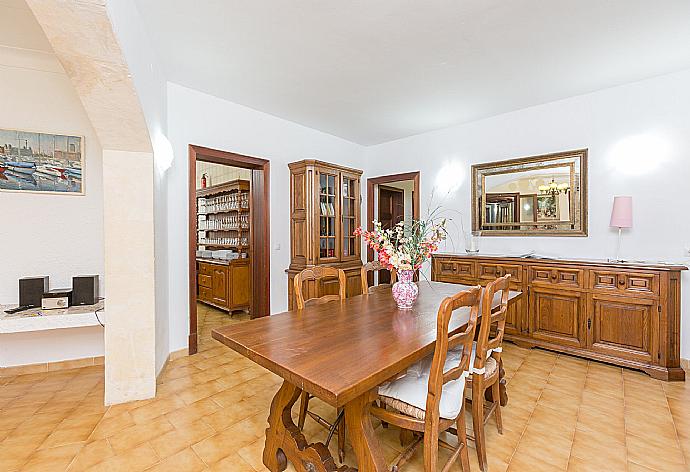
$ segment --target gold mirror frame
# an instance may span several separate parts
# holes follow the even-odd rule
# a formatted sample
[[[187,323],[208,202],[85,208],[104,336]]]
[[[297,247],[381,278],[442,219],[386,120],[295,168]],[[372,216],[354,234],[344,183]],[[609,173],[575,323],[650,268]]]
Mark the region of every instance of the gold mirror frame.
[[[481,231],[482,236],[572,236],[576,237],[587,236],[588,232],[588,219],[587,164],[588,148],[570,151],[472,165],[472,231]],[[486,201],[485,188],[485,181],[487,176],[522,172],[538,169],[556,168],[557,167],[570,167],[570,187],[571,191],[570,206],[570,219],[559,224],[570,224],[571,229],[538,229],[537,226],[549,226],[546,222],[522,222],[494,223],[490,226],[535,226],[531,229],[485,229],[485,205],[480,202]]]

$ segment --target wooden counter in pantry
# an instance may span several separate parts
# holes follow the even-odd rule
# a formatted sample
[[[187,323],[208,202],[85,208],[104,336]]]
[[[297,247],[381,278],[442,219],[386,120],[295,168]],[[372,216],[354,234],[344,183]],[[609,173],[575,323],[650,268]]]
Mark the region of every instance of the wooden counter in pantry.
[[[197,300],[201,302],[229,312],[236,310],[248,309],[250,304],[251,290],[251,278],[249,258],[243,258],[232,260],[205,259],[197,258]]]

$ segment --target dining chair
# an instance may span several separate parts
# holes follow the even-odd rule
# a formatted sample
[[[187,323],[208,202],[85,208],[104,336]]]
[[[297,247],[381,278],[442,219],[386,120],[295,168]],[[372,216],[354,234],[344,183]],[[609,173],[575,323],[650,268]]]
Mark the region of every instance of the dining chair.
[[[346,299],[346,275],[342,269],[324,266],[317,266],[303,270],[294,277],[294,284],[295,304],[298,310],[302,310],[306,306],[342,300]],[[309,416],[322,426],[330,430],[325,444],[327,447],[333,435],[337,431],[338,445],[338,452],[341,463],[345,457],[345,429],[344,416],[342,408],[338,410],[336,420],[332,423],[308,409],[310,400],[313,396],[302,390],[298,423],[298,429],[303,430],[307,415]],[[324,284],[330,282],[338,283],[338,294],[323,294]],[[305,299],[305,283],[312,283],[314,288],[310,292],[316,295]]]
[[[371,261],[363,265],[361,269],[361,276],[362,294],[369,294],[383,288],[390,288],[395,283],[397,278],[395,269],[390,269],[390,283],[376,284],[370,287],[368,284],[368,276],[370,272],[376,273],[382,270],[388,270],[378,261]]]
[[[344,270],[326,266],[314,266],[316,267],[307,268],[298,273],[294,278],[294,292],[297,309],[303,309],[306,305],[326,303],[331,301],[344,300],[346,297],[346,276]],[[337,281],[338,285],[338,294],[323,294],[324,284],[329,281]],[[305,297],[304,283],[313,282],[316,296]]]
[[[453,451],[442,470],[447,472],[459,457],[463,471],[470,471],[465,424],[465,383],[469,373],[471,354],[479,310],[481,289],[477,286],[443,300],[437,313],[437,332],[434,353],[418,362],[402,376],[379,386],[378,397],[388,408],[372,406],[369,411],[382,421],[413,433],[414,440],[394,461],[390,469],[396,471],[411,458],[417,448],[423,443],[425,472],[437,470],[439,445]],[[469,319],[461,333],[449,333],[449,323],[455,311],[464,307],[469,308]],[[458,434],[458,446],[453,446],[438,437],[442,432],[454,429]]]
[[[499,388],[502,346],[508,305],[510,274],[506,275],[489,283],[483,291],[479,331],[476,342],[473,343],[471,373],[467,385],[471,392],[472,418],[475,446],[480,467],[483,472],[488,470],[486,443],[484,428],[491,415],[494,415],[498,432],[502,435],[502,423]],[[491,388],[492,402],[485,409],[485,391]],[[492,309],[494,299],[500,291],[500,304]]]

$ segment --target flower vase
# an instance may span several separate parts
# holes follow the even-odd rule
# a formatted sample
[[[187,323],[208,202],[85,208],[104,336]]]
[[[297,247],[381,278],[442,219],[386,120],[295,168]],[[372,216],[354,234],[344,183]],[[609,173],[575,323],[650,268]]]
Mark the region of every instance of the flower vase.
[[[413,281],[414,270],[401,270],[397,272],[398,280],[393,286],[392,289],[393,297],[400,309],[411,309],[414,302],[417,298],[419,289]]]

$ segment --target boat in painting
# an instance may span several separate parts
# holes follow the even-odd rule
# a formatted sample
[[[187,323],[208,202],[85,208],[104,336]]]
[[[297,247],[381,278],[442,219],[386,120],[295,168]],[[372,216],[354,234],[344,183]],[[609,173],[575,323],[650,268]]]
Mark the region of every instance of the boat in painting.
[[[36,167],[36,172],[45,175],[65,179],[66,177],[64,173],[63,169],[58,168],[45,165]]]
[[[31,162],[16,162],[9,161],[11,162],[5,162],[5,165],[8,169],[18,173],[32,174],[36,171],[36,167],[35,163]]]

